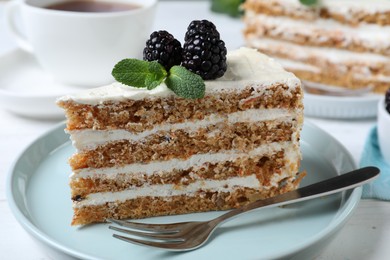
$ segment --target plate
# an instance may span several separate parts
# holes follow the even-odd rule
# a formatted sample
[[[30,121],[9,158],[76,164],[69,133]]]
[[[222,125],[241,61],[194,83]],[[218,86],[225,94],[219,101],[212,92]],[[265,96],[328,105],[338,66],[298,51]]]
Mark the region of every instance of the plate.
[[[59,83],[53,80],[51,76],[45,73],[32,55],[19,49],[15,49],[0,56],[0,107],[15,114],[27,117],[38,118],[45,118],[52,119],[59,118],[64,119],[64,114],[63,110],[56,106],[55,102],[58,97],[80,91],[83,87],[76,87]]]
[[[284,257],[302,259],[314,258],[326,245],[351,215],[358,204],[361,194],[361,188],[283,207],[265,209],[248,213],[226,223],[214,233],[211,240],[204,246],[196,250],[183,253],[174,253],[134,245],[112,238],[113,231],[108,229],[108,224],[97,224],[80,227],[70,227],[72,214],[68,176],[71,171],[66,161],[74,151],[68,136],[64,132],[65,125],[62,123],[29,145],[12,166],[7,179],[7,196],[11,210],[19,222],[46,251],[52,259],[62,259],[69,256],[85,259],[215,259],[223,255],[224,259],[271,259]],[[355,169],[353,159],[343,146],[329,135],[310,123],[305,123],[301,140],[303,159],[301,168],[309,172],[302,182],[302,186],[318,181]],[[153,223],[211,219],[223,213],[221,212],[202,213],[150,218],[141,221]]]
[[[309,116],[325,118],[342,119],[356,119],[371,118],[376,117],[377,113],[377,106],[380,99],[382,95],[371,93],[358,96],[332,96],[311,94],[306,92],[305,91],[303,103],[304,101],[305,111],[304,109],[305,116]]]

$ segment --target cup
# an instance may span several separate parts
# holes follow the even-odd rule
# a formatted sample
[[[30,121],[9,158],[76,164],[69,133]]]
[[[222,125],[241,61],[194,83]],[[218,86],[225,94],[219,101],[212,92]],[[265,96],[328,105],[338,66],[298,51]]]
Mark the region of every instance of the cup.
[[[32,53],[45,71],[49,73],[60,82],[73,85],[90,87],[108,84],[114,80],[110,73],[117,62],[125,58],[141,58],[145,43],[151,32],[156,8],[157,0],[99,0],[100,3],[111,5],[120,4],[123,10],[115,11],[102,10],[98,12],[86,11],[66,11],[47,8],[50,6],[54,7],[65,0],[16,0],[9,3],[5,11],[5,17],[10,31],[15,38],[18,45],[23,49]],[[72,2],[94,2],[86,0],[73,0]]]
[[[384,159],[390,164],[390,114],[385,108],[385,102],[383,97],[379,102],[378,107],[378,126],[377,126],[379,146]]]

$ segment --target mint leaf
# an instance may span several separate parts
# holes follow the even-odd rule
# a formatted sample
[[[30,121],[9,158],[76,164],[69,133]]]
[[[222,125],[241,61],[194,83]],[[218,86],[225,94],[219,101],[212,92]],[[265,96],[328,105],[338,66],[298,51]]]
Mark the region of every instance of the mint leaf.
[[[310,6],[316,5],[318,2],[318,0],[299,0],[301,4],[305,5]]]
[[[126,85],[132,86],[138,88],[146,88],[150,90],[156,87],[161,84],[166,77],[167,73],[165,69],[162,65],[155,61],[151,62],[141,60],[133,59],[124,59],[116,64],[112,72],[113,77],[118,81]]]
[[[173,66],[170,70],[170,75],[166,78],[165,82],[168,88],[172,90],[176,94],[181,97],[191,99],[203,98],[205,93],[205,84],[203,80],[200,76],[196,74],[191,72],[185,68],[181,66]]]
[[[184,98],[195,99],[204,97],[205,91],[205,85],[203,79],[198,75],[193,73],[181,66],[173,66],[168,73],[162,65],[155,61],[152,62],[134,59],[124,59],[116,64],[112,72],[112,74],[117,81],[130,86],[138,88],[146,88],[150,90],[158,86],[165,80],[166,85],[177,95]]]
[[[214,12],[220,13],[224,13],[229,15],[233,17],[237,17],[241,15],[240,5],[245,1],[243,0],[212,0],[211,5],[211,10]]]

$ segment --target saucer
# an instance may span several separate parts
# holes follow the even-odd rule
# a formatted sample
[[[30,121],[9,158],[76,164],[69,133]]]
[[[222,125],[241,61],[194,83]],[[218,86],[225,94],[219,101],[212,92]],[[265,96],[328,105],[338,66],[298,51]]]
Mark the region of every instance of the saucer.
[[[376,117],[377,113],[377,105],[381,95],[371,93],[360,96],[344,96],[346,97],[332,96],[318,95],[312,94],[305,92],[304,97],[305,116],[317,117],[321,118],[340,119],[359,119],[372,118]]]
[[[34,57],[30,54],[19,49],[15,49],[0,56],[0,107],[12,113],[22,116],[40,119],[64,119],[64,114],[63,110],[56,106],[55,102],[58,97],[80,91],[86,88],[67,85],[56,82],[51,76],[44,72]]]

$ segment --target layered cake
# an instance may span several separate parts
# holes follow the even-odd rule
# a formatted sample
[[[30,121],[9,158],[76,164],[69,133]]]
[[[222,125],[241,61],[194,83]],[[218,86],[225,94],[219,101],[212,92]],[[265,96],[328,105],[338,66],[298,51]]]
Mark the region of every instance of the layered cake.
[[[327,0],[319,1],[316,5],[308,6],[301,4],[299,0],[247,0],[243,6],[245,13],[244,19],[245,23],[244,34],[247,46],[255,48],[277,59],[285,69],[292,72],[306,84],[316,85],[330,85],[353,89],[371,87],[374,92],[384,93],[390,83],[390,1],[384,0]]]
[[[76,152],[69,160],[73,172],[70,178],[71,195],[74,209],[73,225],[103,222],[108,218],[124,219],[231,209],[252,201],[277,195],[297,188],[303,175],[298,173],[301,157],[299,139],[303,121],[302,91],[300,80],[291,73],[287,72],[275,61],[253,49],[243,48],[227,53],[227,69],[224,75],[218,79],[205,81],[205,93],[203,98],[189,99],[178,97],[163,83],[152,90],[135,88],[118,83],[59,98],[58,103],[65,111],[67,119],[66,131],[70,134]]]

